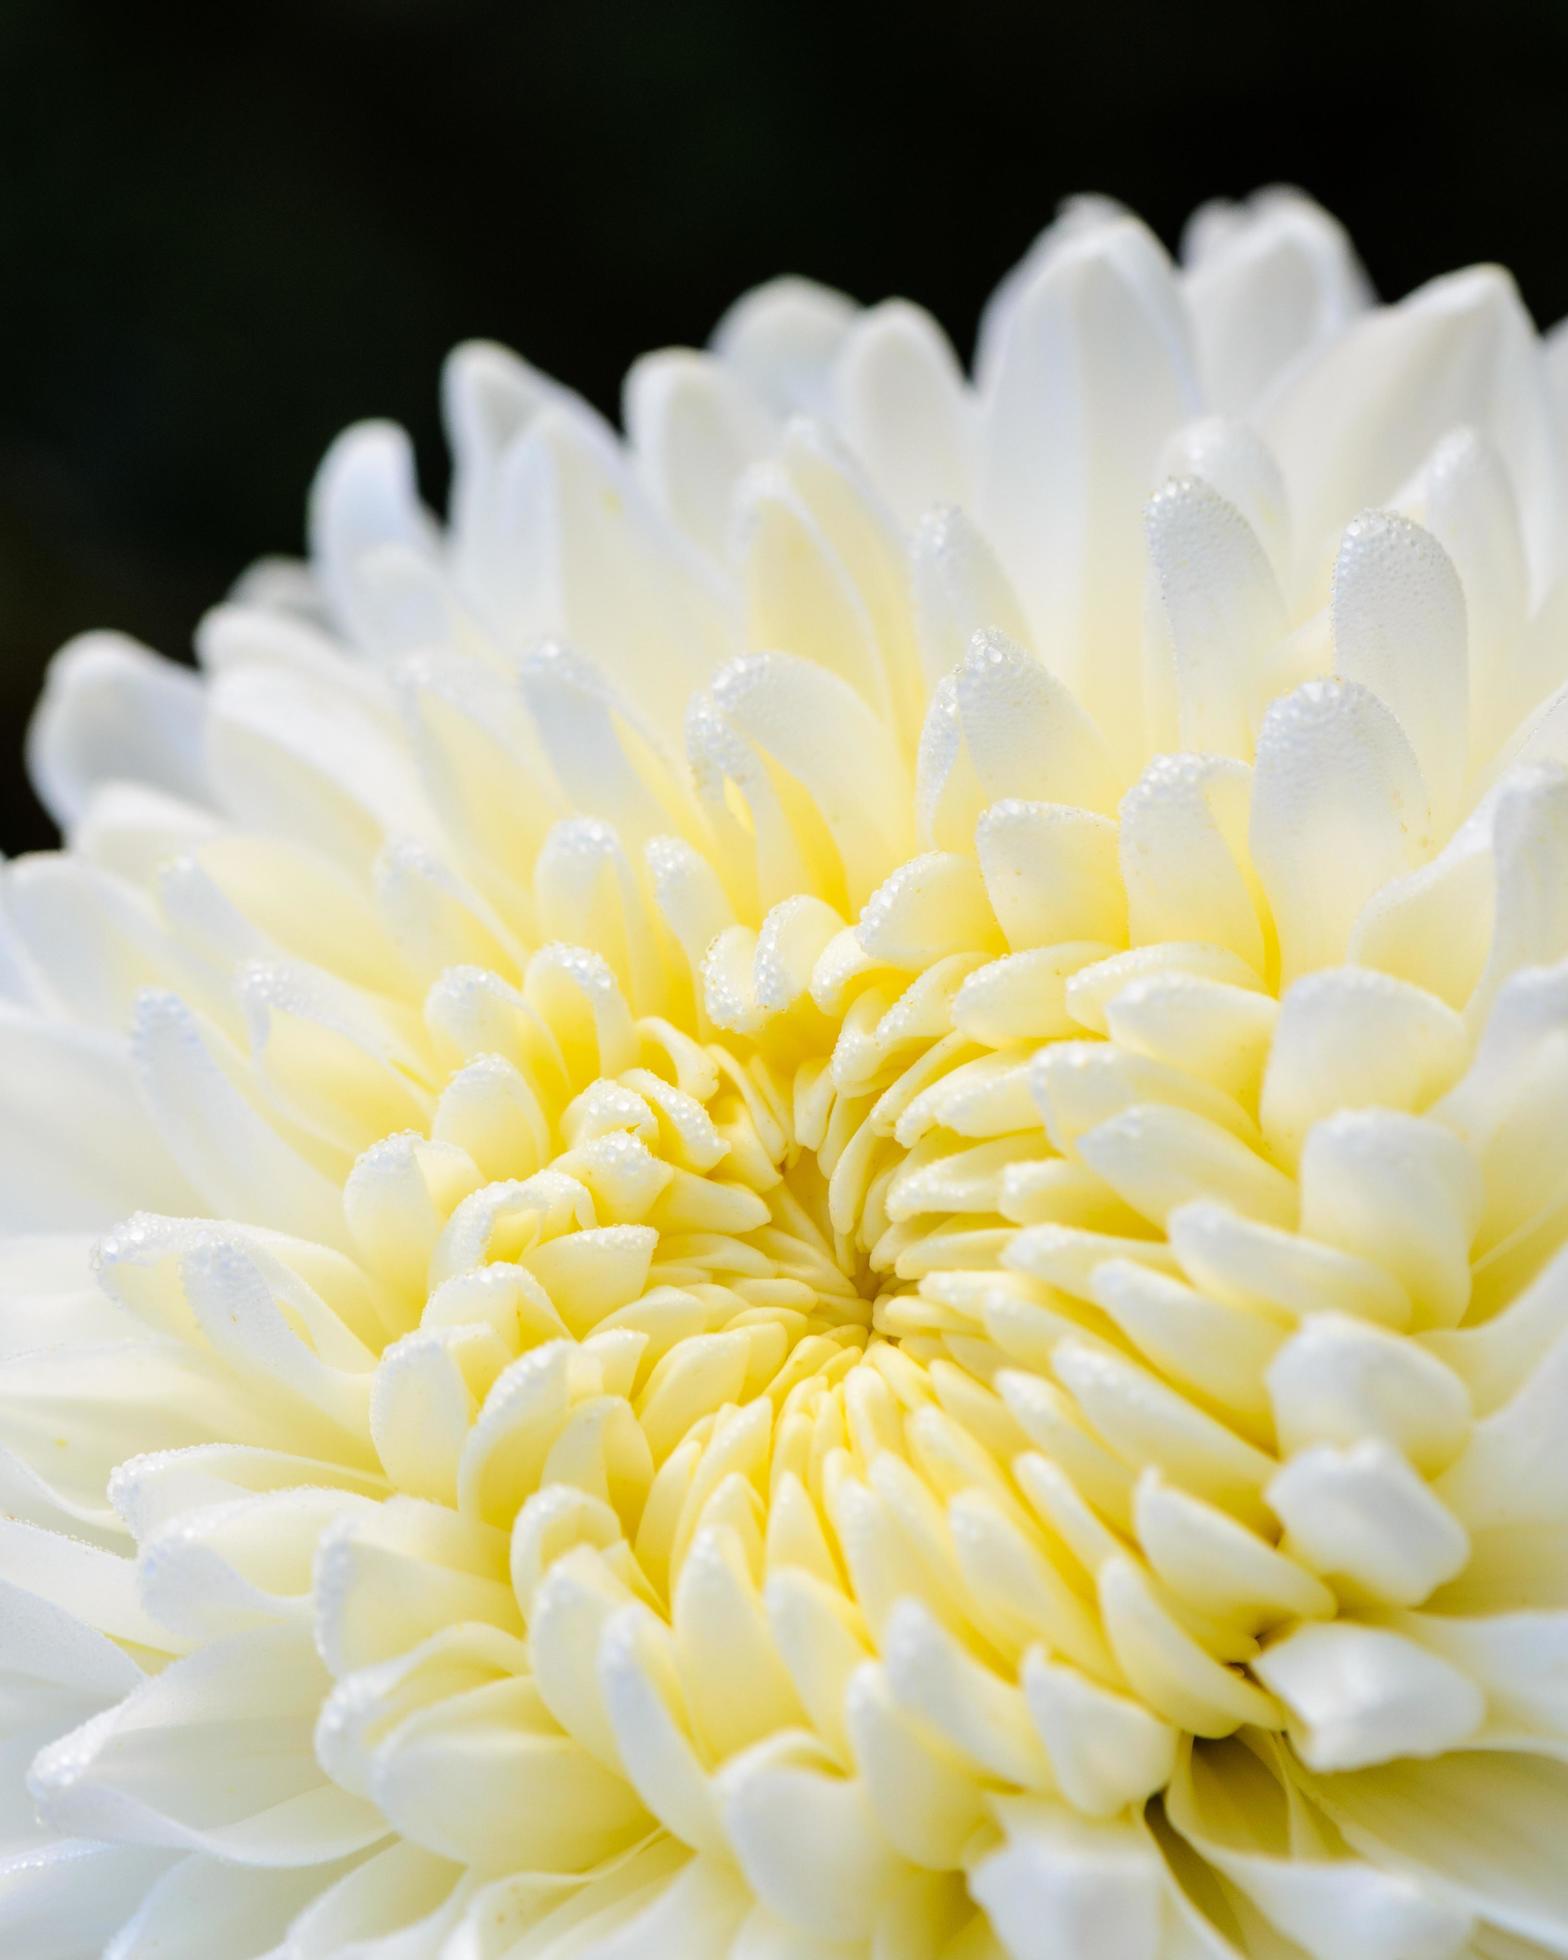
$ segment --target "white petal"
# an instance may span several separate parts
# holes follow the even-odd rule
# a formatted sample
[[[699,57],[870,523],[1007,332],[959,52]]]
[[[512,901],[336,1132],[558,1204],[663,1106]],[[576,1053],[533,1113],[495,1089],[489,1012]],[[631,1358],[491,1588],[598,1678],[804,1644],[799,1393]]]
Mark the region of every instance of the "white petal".
[[[562,638],[591,660],[667,739],[677,735],[685,700],[730,651],[721,600],[695,551],[663,523],[609,435],[586,414],[556,403],[543,410],[505,456],[495,494],[503,513],[493,561],[484,567],[484,616],[504,646],[524,654],[544,639]]]
[[[1341,1621],[1301,1626],[1265,1650],[1253,1663],[1253,1671],[1291,1708],[1291,1738],[1304,1763],[1316,1770],[1345,1770],[1407,1757],[1436,1757],[1466,1742],[1479,1727],[1486,1711],[1484,1697],[1469,1676],[1411,1640],[1383,1628]]]
[[[137,1687],[142,1672],[114,1639],[85,1623],[80,1617],[23,1586],[29,1573],[18,1574],[19,1583],[0,1581],[0,1599],[5,1610],[0,1638],[0,1673],[6,1696],[3,1749],[6,1786],[1,1796],[7,1838],[37,1839],[41,1828],[21,1784],[27,1763],[38,1748],[114,1704]],[[52,1561],[67,1574],[74,1562],[68,1552]],[[37,1533],[39,1539],[54,1539],[56,1534]]]
[[[1283,465],[1299,517],[1298,540],[1304,567],[1320,565],[1332,535],[1359,509],[1389,501],[1443,436],[1460,423],[1473,424],[1497,445],[1525,516],[1527,547],[1536,591],[1545,590],[1560,560],[1561,473],[1540,345],[1511,279],[1497,268],[1480,267],[1435,280],[1399,304],[1366,314],[1282,390],[1264,420],[1263,432]]]
[[[296,1870],[245,1869],[199,1853],[182,1859],[153,1885],[140,1905],[105,1949],[105,1960],[206,1960],[216,1949],[235,1960],[263,1960],[279,1950],[294,1918],[339,1874],[309,1866]]]
[[[193,675],[121,635],[97,632],[74,640],[53,659],[28,737],[28,767],[41,799],[62,828],[76,824],[94,791],[111,780],[134,780],[203,806],[210,800],[202,754],[204,693]]]
[[[662,509],[702,550],[721,562],[727,554],[734,491],[745,470],[765,456],[773,436],[772,419],[738,374],[713,357],[681,348],[644,356],[632,366],[625,384],[625,424],[638,465]]]
[[[1457,1080],[1468,1060],[1469,1044],[1463,1020],[1434,996],[1366,968],[1324,969],[1297,982],[1284,997],[1264,1078],[1260,1118],[1266,1138],[1285,1158],[1293,1161],[1312,1123],[1339,1108],[1376,1105],[1420,1113]]]
[[[1476,1425],[1463,1453],[1437,1484],[1440,1496],[1474,1528],[1493,1524],[1556,1520],[1568,1486],[1558,1442],[1561,1400],[1568,1377],[1568,1341],[1560,1336],[1533,1372],[1510,1399]]]
[[[34,1789],[42,1811],[61,1829],[128,1842],[204,1850],[253,1866],[327,1864],[381,1836],[385,1823],[372,1808],[327,1784],[311,1749],[311,1731],[327,1680],[304,1632],[267,1628],[207,1647],[138,1687],[122,1704],[41,1753],[33,1770]]]
[[[1317,1779],[1313,1791],[1356,1847],[1380,1862],[1390,1862],[1428,1877],[1432,1885],[1456,1894],[1489,1921],[1558,1952],[1568,1943],[1568,1879],[1561,1856],[1565,1808],[1568,1804],[1568,1771],[1561,1762],[1529,1756],[1467,1752],[1428,1762],[1395,1762],[1349,1776]]]
[[[1023,1683],[1030,1711],[1047,1750],[1054,1777],[1073,1806],[1095,1817],[1111,1816],[1164,1787],[1176,1758],[1176,1732],[1133,1700],[1094,1683],[1076,1669],[1048,1661],[1037,1648],[1026,1659]]]
[[[953,852],[929,852],[906,861],[868,899],[854,931],[869,960],[920,972],[944,956],[996,944],[996,931],[984,885],[972,859]]]
[[[1389,512],[1368,512],[1356,518],[1345,532],[1335,564],[1332,612],[1336,672],[1370,690],[1393,713],[1415,754],[1438,821],[1447,825],[1467,762],[1468,701],[1465,599],[1452,564],[1432,534]]]
[[[258,665],[242,667],[220,677],[209,689],[211,709],[207,730],[207,762],[220,802],[243,823],[329,854],[356,870],[366,864],[389,829],[426,834],[433,828],[416,775],[404,750],[346,691],[308,683]]]
[[[1247,412],[1314,349],[1330,342],[1368,301],[1371,293],[1343,230],[1330,215],[1298,192],[1279,190],[1262,193],[1248,207],[1226,211],[1222,225],[1210,209],[1196,215],[1185,241],[1190,268],[1184,281],[1207,394],[1229,412]]]
[[[568,394],[505,347],[490,342],[472,341],[458,345],[449,356],[442,372],[443,422],[454,463],[449,515],[455,576],[465,594],[472,597],[481,568],[493,551],[497,472],[507,449],[545,405]]]
[[[1005,273],[982,309],[974,366],[982,389],[991,385],[1019,303],[1052,258],[1092,235],[1112,228],[1130,215],[1125,205],[1107,196],[1091,193],[1064,198],[1051,222],[1036,237],[1023,257]]]
[[[220,827],[215,814],[190,803],[136,783],[109,781],[94,791],[72,835],[72,847],[85,859],[136,882],[148,885],[167,858],[205,844]]]
[[[1187,425],[1172,436],[1163,452],[1158,473],[1161,479],[1197,477],[1242,514],[1265,553],[1283,591],[1291,577],[1290,518],[1286,487],[1277,461],[1249,424],[1215,416]]]
[[[710,700],[695,704],[687,732],[700,792],[715,813],[724,800],[724,780],[734,781],[750,803],[756,832],[759,887],[766,906],[804,890],[835,901],[835,888],[857,908],[901,855],[909,799],[905,774],[890,732],[843,680],[811,662],[776,653],[745,657],[721,673]],[[817,838],[797,835],[765,772],[765,762],[785,772],[808,794],[834,855],[825,861]]]
[[[930,315],[905,301],[889,301],[859,316],[845,339],[835,362],[834,389],[844,434],[900,520],[910,526],[934,506],[971,502],[973,411],[961,371],[947,339]]]
[[[866,1939],[895,1873],[896,1860],[876,1827],[860,1783],[840,1774],[818,1742],[803,1731],[784,1731],[728,1762],[716,1780],[727,1836],[747,1878],[761,1900],[781,1918],[826,1941]]]
[[[2,875],[6,916],[15,929],[16,951],[67,1014],[118,1032],[124,1027],[135,992],[142,986],[167,982],[180,957],[168,944],[142,895],[112,875],[84,862],[75,852],[33,854],[13,861]]]
[[[985,1856],[970,1875],[970,1887],[1016,1960],[1097,1960],[1114,1953],[1121,1960],[1157,1960],[1162,1951],[1163,1869],[1151,1846],[1128,1825],[1093,1822],[1055,1805],[1010,1798],[999,1804],[1006,1833],[1004,1847]]]
[[[750,472],[736,506],[735,545],[744,596],[746,645],[780,650],[810,660],[842,679],[883,719],[892,709],[888,673],[869,599],[844,556],[832,526],[824,522],[782,468],[770,467]]]
[[[1342,1856],[1312,1855],[1311,1832],[1262,1757],[1236,1743],[1190,1756],[1166,1797],[1166,1814],[1202,1857],[1254,1900],[1270,1921],[1318,1960],[1455,1960],[1473,1930],[1467,1913],[1438,1886],[1428,1888],[1413,1876]]]
[[[1151,558],[1168,620],[1175,655],[1180,737],[1183,748],[1250,759],[1257,711],[1264,695],[1263,667],[1287,629],[1284,605],[1263,548],[1242,513],[1199,477],[1169,483],[1148,506],[1146,517]]]
[[[0,1008],[0,1220],[14,1230],[35,1232],[104,1230],[130,1211],[143,1207],[189,1209],[193,1190],[147,1120],[123,1038],[42,1018],[21,1010]]]
[[[1457,1576],[1468,1560],[1470,1545],[1464,1529],[1404,1459],[1386,1443],[1369,1439],[1342,1450],[1319,1444],[1295,1455],[1269,1485],[1269,1503],[1286,1527],[1290,1549],[1316,1571],[1348,1579],[1372,1598],[1402,1605],[1419,1605],[1442,1583]]]
[[[1419,1311],[1439,1325],[1455,1325],[1468,1303],[1471,1283],[1469,1252],[1479,1214],[1479,1177],[1471,1153],[1449,1130],[1432,1120],[1384,1110],[1343,1110],[1320,1121],[1307,1135],[1300,1166],[1301,1228],[1303,1235],[1380,1264],[1407,1288]]]
[[[396,679],[403,722],[429,800],[466,869],[503,903],[516,904],[526,888],[534,852],[555,805],[549,793],[545,757],[529,719],[507,678],[475,661],[423,654],[399,663]],[[520,775],[530,781],[530,795],[524,800],[513,793]]]
[[[712,339],[714,351],[775,411],[816,410],[828,386],[832,364],[856,316],[855,304],[839,292],[799,277],[783,277],[760,286],[736,301],[716,326]]]
[[[106,1845],[78,1839],[58,1839],[42,1850],[28,1848],[0,1861],[0,1934],[12,1951],[31,1960],[83,1960],[102,1953],[113,1934],[169,1861],[169,1853],[136,1845]]]
[[[1069,692],[1038,661],[995,631],[978,631],[954,671],[933,698],[921,740],[916,791],[922,831],[947,849],[967,849],[982,809],[1004,798],[1031,798],[1108,814],[1115,804],[1115,780],[1100,737]]]
[[[284,1952],[288,1960],[435,1960],[440,1934],[456,1922],[465,1894],[456,1868],[410,1844],[397,1842],[354,1865],[345,1876],[327,1885],[291,1926]]]
[[[1245,1219],[1223,1205],[1204,1199],[1178,1209],[1166,1221],[1170,1242],[1192,1281],[1240,1303],[1271,1307],[1306,1318],[1328,1309],[1401,1328],[1411,1319],[1411,1304],[1405,1289],[1378,1263]]]
[[[1559,764],[1518,765],[1499,785],[1492,803],[1491,842],[1495,882],[1491,944],[1485,966],[1466,1008],[1472,1026],[1483,1025],[1502,987],[1518,969],[1551,966],[1568,954],[1568,910],[1558,903],[1568,858],[1568,773]]]
[[[964,658],[977,632],[991,630],[1021,646],[1028,645],[1028,628],[1019,602],[988,544],[960,508],[942,508],[925,514],[911,542],[911,574],[918,635],[927,678],[937,682]]]
[[[1268,1370],[1268,1384],[1281,1449],[1289,1454],[1321,1441],[1348,1447],[1364,1439],[1378,1438],[1392,1446],[1428,1475],[1453,1461],[1470,1430],[1470,1397],[1461,1378],[1426,1348],[1334,1311],[1314,1316],[1281,1349]]]
[[[377,647],[373,596],[368,588],[367,569],[376,553],[399,546],[420,559],[433,560],[437,540],[433,521],[418,500],[412,447],[404,430],[389,422],[367,422],[352,426],[336,439],[320,465],[311,492],[309,526],[313,566],[340,626],[367,648]]]
[[[371,1788],[375,1801],[403,1834],[455,1861],[499,1870],[526,1864],[541,1870],[585,1871],[636,1841],[649,1828],[646,1815],[622,1777],[609,1772],[560,1731],[526,1676],[465,1687],[399,1720],[374,1751]]]
[[[1006,800],[987,809],[977,828],[976,843],[989,901],[1014,951],[1064,941],[1091,940],[1121,944],[1126,934],[1125,900],[1118,875],[1116,826],[1108,819],[1053,803]]]
[[[1341,962],[1356,916],[1373,892],[1416,862],[1427,821],[1427,800],[1415,757],[1393,716],[1367,691],[1346,682],[1311,682],[1272,704],[1260,730],[1251,819],[1251,848],[1279,934],[1282,985],[1314,967]]]
[[[1436,537],[1456,569],[1463,589],[1468,630],[1472,735],[1476,759],[1490,753],[1534,703],[1536,684],[1524,641],[1530,590],[1521,524],[1513,489],[1493,443],[1472,428],[1461,428],[1439,443],[1422,474],[1418,508],[1410,512]]]
[[[1130,937],[1136,946],[1175,941],[1207,942],[1233,950],[1256,971],[1263,971],[1264,947],[1247,847],[1250,777],[1243,765],[1220,758],[1163,755],[1150,764],[1120,805],[1118,843],[1122,876],[1128,896]]]
[[[1197,411],[1196,386],[1174,279],[1157,245],[1141,226],[1126,220],[1089,233],[1050,257],[1016,305],[985,397],[979,506],[982,518],[1029,611],[1035,645],[1107,733],[1136,730],[1143,555],[1136,517],[1150,489],[1156,458],[1170,431]]]
[[[338,1192],[331,1181],[297,1152],[251,1106],[217,1058],[216,1045],[204,1033],[195,1016],[173,994],[145,993],[139,999],[132,1041],[136,1064],[155,1124],[175,1161],[217,1214],[266,1224],[336,1245],[343,1241]]]

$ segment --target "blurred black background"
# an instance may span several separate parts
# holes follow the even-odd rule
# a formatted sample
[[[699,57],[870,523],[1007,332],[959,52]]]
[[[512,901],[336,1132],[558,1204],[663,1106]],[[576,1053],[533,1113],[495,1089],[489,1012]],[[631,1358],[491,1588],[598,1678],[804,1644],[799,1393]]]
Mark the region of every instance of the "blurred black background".
[[[1204,196],[1299,181],[1346,219],[1383,294],[1478,257],[1507,261],[1543,324],[1568,310],[1568,0],[1162,4],[1000,4],[869,10],[768,0],[510,0],[325,0],[217,6],[0,0],[0,737],[0,847],[16,851],[49,836],[18,766],[21,735],[48,653],[75,630],[112,623],[184,657],[195,620],[253,556],[298,549],[307,480],[326,441],[349,419],[390,414],[413,429],[431,496],[443,491],[434,384],[443,351],[473,333],[506,339],[610,409],[628,360],[651,345],[700,341],[737,291],[780,269],[810,272],[869,301],[900,291],[928,303],[967,351],[980,301],[1066,193],[1095,188],[1132,202],[1169,241]]]

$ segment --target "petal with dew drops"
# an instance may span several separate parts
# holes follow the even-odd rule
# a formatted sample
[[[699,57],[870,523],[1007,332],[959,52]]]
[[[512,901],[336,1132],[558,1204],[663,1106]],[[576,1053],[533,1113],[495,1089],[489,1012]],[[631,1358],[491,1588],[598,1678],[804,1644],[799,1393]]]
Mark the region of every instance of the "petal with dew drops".
[[[1251,848],[1278,934],[1282,984],[1318,966],[1340,963],[1359,911],[1378,888],[1418,860],[1428,821],[1426,793],[1414,754],[1394,717],[1373,695],[1352,682],[1311,682],[1270,706],[1260,730],[1250,829]]]
[[[923,831],[950,849],[966,848],[983,809],[1001,799],[1035,799],[1106,815],[1115,807],[1115,780],[1101,738],[1068,691],[1039,662],[997,632],[977,631],[958,666],[933,701],[921,739],[916,792]]]
[[[733,662],[716,681],[709,710],[688,722],[700,792],[719,801],[723,777],[736,781],[752,803],[758,830],[759,869],[768,903],[804,889],[833,901],[835,871],[851,904],[859,904],[880,879],[881,868],[894,862],[905,832],[906,774],[888,731],[844,680],[809,661],[774,652]],[[760,814],[776,807],[779,829],[774,850],[794,856],[793,871],[770,875]],[[780,800],[763,772],[764,758],[800,786],[800,812]]]
[[[1436,997],[1388,976],[1357,967],[1322,969],[1299,980],[1284,997],[1262,1085],[1260,1120],[1265,1137],[1282,1158],[1294,1161],[1313,1122],[1343,1107],[1377,1105],[1419,1114],[1457,1081],[1469,1058],[1464,1021]]]
[[[1491,851],[1494,886],[1490,945],[1484,967],[1465,1008],[1472,1027],[1483,1026],[1501,988],[1519,969],[1551,967],[1568,954],[1568,905],[1564,901],[1565,873],[1568,869],[1568,769],[1557,763],[1518,764],[1498,786],[1491,808]]]
[[[1322,1441],[1348,1448],[1363,1443],[1384,1442],[1430,1475],[1452,1462],[1470,1435],[1471,1397],[1461,1377],[1438,1357],[1442,1336],[1430,1336],[1423,1346],[1391,1337],[1386,1331],[1340,1312],[1326,1311],[1310,1318],[1279,1351],[1266,1372],[1280,1447],[1288,1456]]]
[[[912,595],[921,654],[929,681],[937,681],[963,660],[977,632],[991,631],[1020,646],[1028,645],[1029,635],[1021,605],[986,540],[960,508],[948,507],[928,511],[915,531],[911,545]]]
[[[1158,472],[1160,480],[1198,478],[1242,515],[1267,557],[1283,591],[1290,578],[1290,525],[1287,489],[1277,461],[1250,425],[1215,415],[1185,426],[1168,440]]]
[[[1261,974],[1266,950],[1248,857],[1246,832],[1250,778],[1242,764],[1220,758],[1163,755],[1152,762],[1121,802],[1118,838],[1122,876],[1128,895],[1130,937],[1136,946],[1169,940],[1208,941],[1231,949]]]
[[[990,806],[977,825],[976,844],[989,900],[1013,951],[1071,940],[1125,941],[1125,900],[1116,870],[1117,829],[1109,819],[1058,804],[1007,799]]]
[[[1185,749],[1250,759],[1265,664],[1286,631],[1286,612],[1271,567],[1243,513],[1199,477],[1169,482],[1148,505],[1146,520],[1151,559],[1169,624],[1175,657],[1180,739]]]
[[[1346,530],[1335,562],[1332,609],[1336,672],[1368,688],[1397,719],[1416,756],[1439,822],[1447,822],[1466,766],[1468,725],[1467,628],[1464,595],[1451,561],[1431,533],[1392,513],[1373,511],[1358,516]]]

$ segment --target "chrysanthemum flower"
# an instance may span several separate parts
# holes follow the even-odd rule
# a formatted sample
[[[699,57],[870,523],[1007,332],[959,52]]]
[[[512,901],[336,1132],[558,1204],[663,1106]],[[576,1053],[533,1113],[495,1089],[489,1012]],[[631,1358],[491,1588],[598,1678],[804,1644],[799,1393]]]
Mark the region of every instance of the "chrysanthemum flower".
[[[334,446],[312,492],[309,566],[266,564],[201,626],[199,677],[106,635],[61,654],[32,735],[33,771],[69,842],[5,874],[0,1415],[5,1713],[0,1951],[32,1960],[523,1960],[523,1956],[1090,1960],[1414,1960],[1568,1952],[1568,426],[1544,349],[1505,274],[1480,268],[1378,309],[1337,226],[1297,195],[1199,217],[1181,271],[1114,206],[1075,205],[1000,288],[970,383],[928,316],[786,280],[741,300],[705,352],[660,352],[631,371],[624,436],[496,346],[459,348],[444,382],[455,477],[444,527],[420,504],[401,432],[368,423]]]

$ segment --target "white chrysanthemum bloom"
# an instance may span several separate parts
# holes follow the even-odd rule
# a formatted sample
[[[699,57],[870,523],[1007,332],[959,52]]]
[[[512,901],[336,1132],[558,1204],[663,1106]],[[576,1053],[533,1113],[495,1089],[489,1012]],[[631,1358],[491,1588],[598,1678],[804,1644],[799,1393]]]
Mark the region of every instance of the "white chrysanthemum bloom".
[[[459,349],[445,380],[455,479],[444,529],[419,504],[405,438],[379,423],[348,432],[315,485],[309,567],[265,566],[203,624],[199,678],[103,635],[60,656],[33,734],[33,769],[70,842],[5,874],[0,1418],[6,1752],[0,1950],[32,1960],[473,1960],[872,1956],[877,1960],[1423,1960],[1568,1952],[1568,426],[1544,349],[1504,273],[1475,269],[1376,309],[1339,229],[1300,196],[1202,213],[1181,271],[1114,206],[1075,205],[999,291],[970,384],[927,315],[784,281],[740,302],[706,351],[657,353],[631,372],[624,443],[578,400],[488,344]]]

